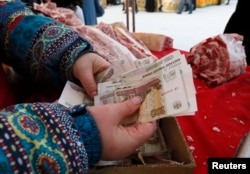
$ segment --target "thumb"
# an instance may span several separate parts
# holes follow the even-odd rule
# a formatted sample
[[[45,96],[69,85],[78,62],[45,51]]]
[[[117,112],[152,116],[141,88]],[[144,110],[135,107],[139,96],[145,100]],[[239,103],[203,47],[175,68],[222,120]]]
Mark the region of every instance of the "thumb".
[[[132,116],[139,108],[142,102],[142,98],[140,96],[136,96],[132,98],[123,102],[117,104],[120,104],[116,106],[117,110],[119,110],[119,114],[120,113],[118,117],[117,117],[119,122],[120,122],[126,118],[129,118],[129,116]]]
[[[124,128],[126,129],[128,134],[130,135],[133,140],[136,140],[136,143],[133,145],[137,146],[141,144],[147,140],[155,131],[157,127],[156,122],[157,121],[151,121],[153,122],[139,124],[133,125]],[[140,106],[142,101],[142,98],[138,96],[136,96],[132,98],[121,103],[119,104],[124,105],[121,107],[117,106],[117,108],[123,108],[123,110],[119,109],[120,111],[120,113],[118,117],[121,117],[116,121],[120,122],[126,118],[130,118],[128,117],[133,115],[132,114],[136,112]]]
[[[157,128],[156,121],[154,121],[147,123],[143,123],[129,126],[127,127],[123,127],[126,129],[127,133],[130,137],[130,139],[127,139],[127,142],[131,142],[131,146],[134,146],[134,148],[137,148],[142,144],[149,138],[151,137]],[[127,107],[124,107],[126,114],[120,114],[121,118],[120,119],[130,118],[127,116],[131,116],[140,106],[142,101],[142,98],[138,96],[136,96],[128,100],[126,100],[123,104]]]

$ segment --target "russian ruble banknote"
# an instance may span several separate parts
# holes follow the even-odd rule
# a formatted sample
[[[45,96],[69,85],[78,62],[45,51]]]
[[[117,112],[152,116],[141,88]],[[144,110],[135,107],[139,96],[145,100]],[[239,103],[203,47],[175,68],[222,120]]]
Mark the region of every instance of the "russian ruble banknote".
[[[196,92],[193,81],[192,70],[189,64],[187,64],[185,57],[177,50],[156,61],[150,58],[143,59],[136,62],[127,62],[124,60],[120,60],[112,63],[110,67],[104,72],[96,76],[98,82],[98,95],[94,97],[94,101],[89,100],[87,96],[83,94],[83,91],[69,81],[65,87],[66,93],[60,98],[60,102],[66,106],[70,106],[87,102],[92,105],[101,105],[111,103],[121,102],[135,96],[142,96],[143,101],[137,113],[132,117],[123,121],[125,125],[148,122],[166,117],[188,115],[194,115],[195,111],[197,111]],[[146,161],[148,156],[156,156],[162,160],[170,160],[164,157],[168,150],[161,132],[158,126],[156,133],[135,152],[143,164]],[[105,160],[100,165],[105,165]],[[113,161],[112,165],[116,164],[116,161]],[[110,161],[106,163],[110,166]],[[121,164],[120,160],[117,164]],[[71,98],[70,100],[66,98]]]
[[[136,61],[120,59],[113,61],[109,67],[105,70],[97,74],[95,77],[96,82],[99,83],[108,81],[112,80],[121,75],[134,70],[137,69],[147,66],[153,63],[156,59],[152,57],[145,57],[145,58],[134,60]]]
[[[193,115],[197,109],[196,96],[196,92],[193,81],[192,70],[189,64],[187,64],[185,57],[178,50],[150,64],[125,73],[121,75],[117,75],[115,79],[98,84],[98,94],[94,100],[95,105],[120,102],[137,95],[141,96],[143,100],[141,107],[135,117],[126,123],[133,123],[148,122],[170,116]]]

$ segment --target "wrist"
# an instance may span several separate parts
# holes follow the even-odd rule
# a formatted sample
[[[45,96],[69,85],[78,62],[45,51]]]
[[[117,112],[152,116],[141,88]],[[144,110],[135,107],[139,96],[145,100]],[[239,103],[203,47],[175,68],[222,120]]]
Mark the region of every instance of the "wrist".
[[[96,163],[100,160],[101,153],[102,151],[102,146],[99,131],[96,124],[95,120],[93,118],[86,109],[86,106],[88,105],[79,105],[75,107],[74,107],[73,111],[71,114],[74,120],[73,123],[75,127],[79,132],[80,140],[84,145],[86,151],[88,155],[89,166],[90,166]]]

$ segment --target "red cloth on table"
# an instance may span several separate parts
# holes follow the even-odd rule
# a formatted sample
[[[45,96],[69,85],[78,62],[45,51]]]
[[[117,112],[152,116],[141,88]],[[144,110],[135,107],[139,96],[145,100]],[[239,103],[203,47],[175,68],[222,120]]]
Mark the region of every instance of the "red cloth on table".
[[[197,100],[198,110],[194,116],[185,116],[177,117],[177,121],[178,121],[182,130],[187,143],[191,150],[197,166],[194,173],[197,174],[204,174],[208,173],[207,160],[210,157],[216,157],[220,158],[227,157],[234,157],[241,140],[246,133],[250,131],[250,66],[248,66],[246,72],[231,81],[213,88],[209,88],[201,79],[193,78],[197,93]],[[159,53],[154,51],[153,53],[159,58],[172,51],[175,49],[170,49]]]
[[[63,89],[58,89],[60,88],[54,89],[50,88],[52,89],[46,88],[47,89],[40,88],[37,86],[26,84],[22,84],[22,86],[14,86],[9,84],[3,69],[1,65],[0,66],[0,109],[4,108],[5,107],[19,103],[30,102],[53,102],[58,99]],[[18,97],[15,94],[13,88],[21,94],[19,97],[21,96],[23,97],[20,97],[25,99],[21,101],[17,100]]]

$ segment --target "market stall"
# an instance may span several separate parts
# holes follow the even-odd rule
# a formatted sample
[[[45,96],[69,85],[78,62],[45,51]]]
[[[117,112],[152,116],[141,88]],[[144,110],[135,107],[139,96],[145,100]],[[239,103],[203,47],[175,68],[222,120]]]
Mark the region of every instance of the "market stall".
[[[208,158],[213,157],[222,158],[229,157],[231,158],[235,156],[242,139],[250,130],[250,95],[249,91],[250,87],[250,68],[248,65],[244,72],[231,80],[214,87],[208,87],[206,83],[201,79],[195,77],[193,78],[196,91],[197,103],[198,109],[193,116],[182,116],[176,117],[184,136],[185,140],[196,163],[195,174],[207,173],[208,167]],[[21,85],[27,84],[26,88],[18,88],[19,94],[23,95],[27,93],[28,95],[20,101],[15,94],[17,94],[10,86],[10,79],[6,78],[6,68],[4,71],[0,65],[0,77],[1,81],[0,90],[0,108],[21,102],[53,102],[60,97],[62,89],[51,90],[45,89],[40,89],[34,86],[30,86],[30,83],[22,83]],[[121,29],[118,34],[123,37],[119,37],[121,42],[124,37],[126,41],[122,43],[125,45],[128,44],[132,44],[133,46],[130,45],[130,51],[135,51],[137,53],[144,53],[142,54],[137,54],[137,57],[148,57],[151,53],[159,59],[179,48],[171,48],[171,38],[163,37],[169,47],[159,51],[143,52],[138,52],[138,50],[134,50],[138,44],[134,42],[133,37]],[[98,36],[98,43],[102,42],[100,31],[95,28],[95,34],[91,37]],[[109,49],[105,49],[105,53],[113,49],[108,43]],[[106,31],[104,23],[103,25],[99,26],[99,29],[103,28]],[[186,56],[190,53],[180,50]],[[144,50],[141,44],[139,46],[140,50]],[[96,48],[95,42],[93,42],[94,49]],[[177,141],[176,146],[179,146],[179,141]],[[111,58],[111,56],[107,54],[107,58]],[[181,151],[176,153],[182,155]],[[123,52],[118,52],[119,56]],[[96,49],[97,51],[101,51],[101,49]],[[107,44],[107,40],[103,40]],[[164,129],[167,130],[168,126]]]
[[[225,2],[225,0],[196,0],[196,6],[199,7],[205,7],[211,5],[217,5],[221,4]]]
[[[165,12],[176,12],[179,7],[181,0],[162,0],[162,11]],[[220,1],[220,3],[224,3],[224,0],[196,0],[196,7],[201,8],[199,7],[204,7],[212,5],[217,5]],[[136,0],[138,5],[138,9],[141,10],[145,10],[146,0]],[[155,0],[155,11],[159,11],[159,9],[158,9],[160,5],[160,0]]]
[[[187,143],[196,163],[195,174],[207,173],[207,161],[209,157],[219,157],[223,158],[228,157],[234,157],[241,140],[250,129],[250,95],[249,91],[250,87],[250,68],[248,65],[246,72],[233,80],[213,88],[209,88],[202,80],[195,78],[194,81],[197,92],[197,98],[198,110],[194,116],[190,116],[176,117],[180,125]],[[2,107],[16,103],[15,99],[7,81],[1,66],[0,67],[0,76],[1,80],[0,91],[0,103]],[[52,95],[45,92],[39,94],[35,93],[26,100],[29,101],[53,101],[59,97],[60,93],[55,93]],[[152,52],[159,58],[176,49],[168,49],[161,52]]]

